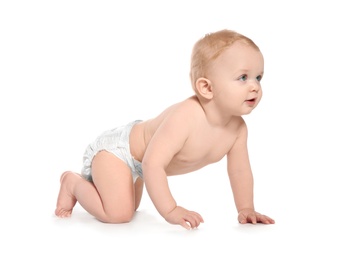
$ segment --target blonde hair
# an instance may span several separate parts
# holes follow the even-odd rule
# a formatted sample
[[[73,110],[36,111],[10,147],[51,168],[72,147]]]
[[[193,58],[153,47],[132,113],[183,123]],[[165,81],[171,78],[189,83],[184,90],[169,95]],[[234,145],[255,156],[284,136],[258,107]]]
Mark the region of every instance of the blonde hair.
[[[194,90],[196,93],[196,89],[195,85],[198,78],[202,77],[206,77],[207,70],[212,63],[222,52],[228,48],[237,41],[240,41],[259,50],[258,46],[249,38],[241,34],[231,30],[224,29],[216,32],[206,34],[203,38],[199,39],[195,44],[193,48],[191,57],[190,74],[191,83]]]

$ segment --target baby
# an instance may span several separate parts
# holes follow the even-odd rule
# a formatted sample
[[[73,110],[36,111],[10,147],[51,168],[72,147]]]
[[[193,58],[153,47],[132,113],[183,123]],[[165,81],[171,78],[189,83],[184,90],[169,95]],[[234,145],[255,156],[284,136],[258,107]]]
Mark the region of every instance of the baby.
[[[253,197],[253,177],[247,149],[247,126],[242,116],[250,113],[258,104],[262,97],[261,81],[264,70],[264,60],[261,52],[255,43],[247,37],[231,30],[222,30],[206,35],[197,41],[193,48],[191,60],[190,76],[194,95],[167,108],[154,118],[144,121],[136,120],[119,127],[106,131],[97,137],[87,148],[84,155],[84,166],[80,174],[69,171],[64,172],[61,177],[61,184],[55,214],[60,217],[69,217],[77,201],[88,212],[100,221],[108,223],[123,223],[131,220],[140,203],[144,185],[157,211],[168,223],[180,225],[187,229],[196,228],[204,221],[199,213],[181,207],[172,196],[167,180],[168,176],[180,175],[195,171],[205,166],[219,161],[227,155],[228,161],[227,170],[240,223],[258,223],[271,224],[275,223],[273,219],[255,211]]]

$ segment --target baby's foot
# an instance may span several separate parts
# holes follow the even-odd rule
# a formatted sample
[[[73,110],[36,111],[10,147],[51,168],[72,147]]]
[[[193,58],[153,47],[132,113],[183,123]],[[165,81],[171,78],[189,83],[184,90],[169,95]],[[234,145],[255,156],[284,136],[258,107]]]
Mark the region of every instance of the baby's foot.
[[[77,178],[81,177],[79,175],[70,171],[69,171],[62,173],[60,180],[61,185],[57,201],[57,206],[55,212],[56,216],[63,218],[66,217],[70,217],[72,213],[72,211],[77,201],[70,191],[70,187],[75,184],[76,178]]]

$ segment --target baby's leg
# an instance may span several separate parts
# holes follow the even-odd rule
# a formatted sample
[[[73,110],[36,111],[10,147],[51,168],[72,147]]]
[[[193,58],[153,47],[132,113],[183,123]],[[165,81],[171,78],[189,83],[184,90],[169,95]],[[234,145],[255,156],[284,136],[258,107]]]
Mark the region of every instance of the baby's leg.
[[[61,178],[61,187],[57,202],[57,206],[55,214],[60,217],[67,217],[71,215],[73,207],[77,201],[85,210],[102,222],[113,223],[118,223],[129,222],[132,218],[141,198],[143,186],[142,180],[139,180],[136,186],[137,190],[136,197],[136,205],[135,202],[135,192],[132,174],[129,167],[123,161],[107,151],[100,151],[94,158],[92,162],[92,175],[93,183],[86,180],[78,174],[71,172],[65,172]]]
[[[70,217],[73,209],[77,201],[82,207],[92,215],[100,219],[104,219],[102,217],[104,214],[103,205],[99,194],[96,187],[93,183],[88,181],[83,178],[77,173],[71,172],[69,171],[62,174],[61,179],[61,184],[57,202],[57,206],[55,214],[60,217]]]
[[[106,151],[100,151],[94,158],[92,162],[92,176],[93,182],[97,190],[101,202],[100,207],[94,208],[93,203],[89,203],[89,200],[82,203],[79,197],[78,202],[100,221],[111,223],[120,223],[129,222],[132,218],[134,214],[136,206],[135,203],[135,192],[132,173],[127,164],[113,154]],[[138,191],[138,201],[140,198],[142,191]],[[139,187],[142,188],[141,186],[144,182],[139,181]]]
[[[134,183],[135,193],[135,211],[137,210],[140,204],[142,197],[143,192],[144,184],[143,180],[139,177],[136,180],[135,185]]]
[[[79,174],[69,171],[66,172],[61,175],[61,185],[60,190],[57,201],[57,206],[55,212],[56,215],[60,217],[70,217],[73,209],[77,201],[88,212],[96,217],[100,214],[103,214],[103,206],[100,197],[96,188],[92,182],[88,181],[79,175]]]

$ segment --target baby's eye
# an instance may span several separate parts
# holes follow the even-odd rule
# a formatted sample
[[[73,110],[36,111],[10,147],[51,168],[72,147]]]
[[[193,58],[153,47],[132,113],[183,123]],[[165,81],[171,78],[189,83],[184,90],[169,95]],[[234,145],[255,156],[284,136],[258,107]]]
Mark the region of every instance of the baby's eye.
[[[239,80],[244,81],[248,80],[247,79],[247,75],[245,74],[241,76],[240,75]]]
[[[261,75],[260,75],[255,78],[259,81],[261,81],[262,77]]]

